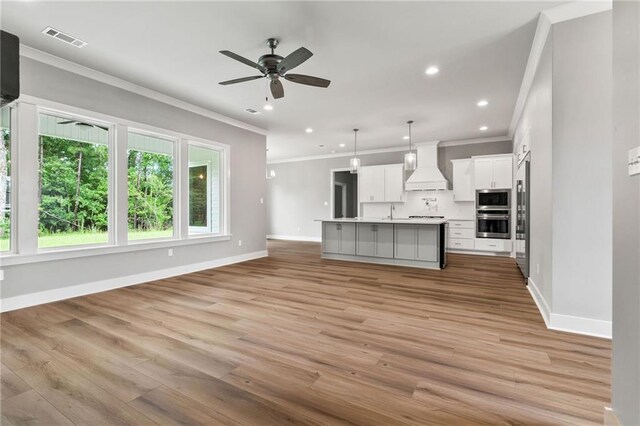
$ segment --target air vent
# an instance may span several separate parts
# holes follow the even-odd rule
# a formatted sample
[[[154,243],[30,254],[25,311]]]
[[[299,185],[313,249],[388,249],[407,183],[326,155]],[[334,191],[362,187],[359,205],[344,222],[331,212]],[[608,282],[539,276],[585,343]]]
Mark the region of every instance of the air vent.
[[[87,45],[87,43],[81,40],[62,32],[50,27],[46,27],[42,32],[44,34],[61,41],[71,45],[78,48],[81,48]]]
[[[244,110],[246,111],[246,112],[251,114],[254,115],[261,114],[260,112],[256,110],[251,108],[248,108]]]

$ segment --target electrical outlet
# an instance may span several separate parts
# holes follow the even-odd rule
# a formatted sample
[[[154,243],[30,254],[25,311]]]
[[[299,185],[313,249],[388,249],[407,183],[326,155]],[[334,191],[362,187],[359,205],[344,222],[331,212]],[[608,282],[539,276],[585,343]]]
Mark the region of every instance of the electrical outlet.
[[[328,201],[324,201],[324,206],[328,206]]]
[[[262,198],[260,198],[260,204],[264,204],[264,199]]]
[[[168,249],[168,255],[169,257],[173,256],[173,249]]]
[[[242,246],[242,240],[238,240],[238,246]]]

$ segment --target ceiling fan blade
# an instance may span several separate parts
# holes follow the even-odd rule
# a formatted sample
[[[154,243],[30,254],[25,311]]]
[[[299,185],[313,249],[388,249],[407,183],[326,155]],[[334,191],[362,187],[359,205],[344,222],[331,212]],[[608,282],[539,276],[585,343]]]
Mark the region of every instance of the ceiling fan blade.
[[[325,88],[329,86],[332,81],[316,77],[298,74],[288,74],[283,77],[289,81],[301,84],[312,86]]]
[[[77,121],[73,120],[65,120],[67,121],[63,121],[56,123],[59,124],[63,125],[68,124],[74,123]]]
[[[298,66],[310,58],[314,54],[302,46],[301,47],[295,51],[290,54],[281,61],[278,66],[278,71],[281,75],[289,71]]]
[[[259,76],[254,76],[241,78],[225,81],[218,83],[221,85],[227,85],[239,83],[253,80],[263,78],[265,76],[261,75]]]
[[[278,99],[284,97],[284,89],[282,83],[277,79],[273,79],[270,84],[271,92],[274,98],[274,99]]]
[[[232,52],[225,50],[221,50],[220,53],[226,56],[245,64],[249,66],[257,69],[264,73],[265,71],[264,67],[263,67],[256,63],[239,55]]]

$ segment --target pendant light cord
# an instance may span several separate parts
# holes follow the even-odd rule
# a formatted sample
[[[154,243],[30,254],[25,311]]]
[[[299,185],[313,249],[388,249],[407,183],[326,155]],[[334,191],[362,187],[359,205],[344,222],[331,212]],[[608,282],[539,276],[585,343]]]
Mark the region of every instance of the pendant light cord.
[[[360,130],[358,129],[354,129],[354,157],[358,156],[357,155],[357,132]]]
[[[409,127],[409,142],[410,146],[409,147],[409,151],[411,154],[412,150],[412,139],[411,126],[413,122],[412,120],[408,120],[407,123]]]

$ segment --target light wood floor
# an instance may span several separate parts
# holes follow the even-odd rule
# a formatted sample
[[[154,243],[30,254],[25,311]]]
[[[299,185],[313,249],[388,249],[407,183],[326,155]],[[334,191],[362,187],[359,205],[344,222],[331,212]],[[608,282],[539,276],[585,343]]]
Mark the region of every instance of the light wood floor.
[[[295,424],[423,425],[440,424],[603,424],[603,408],[610,398],[610,345],[609,341],[547,330],[512,259],[451,255],[449,268],[439,271],[320,260],[318,243],[270,242],[268,258],[8,313],[1,314],[2,386],[2,425],[73,424],[91,425],[196,424],[286,425]]]

